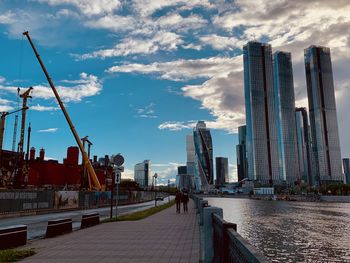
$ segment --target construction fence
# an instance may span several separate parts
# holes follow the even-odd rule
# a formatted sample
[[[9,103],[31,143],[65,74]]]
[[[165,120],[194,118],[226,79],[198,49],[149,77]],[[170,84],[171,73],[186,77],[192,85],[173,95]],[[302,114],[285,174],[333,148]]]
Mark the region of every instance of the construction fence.
[[[50,210],[73,209],[84,209],[100,207],[109,205],[111,201],[111,192],[109,191],[102,192],[80,191],[68,191],[40,190],[36,191],[30,190],[31,191],[21,190],[0,190],[0,213],[22,212],[36,210]],[[118,204],[129,204],[152,200],[154,197],[154,192],[120,190],[118,197]],[[116,197],[114,194],[114,202],[116,201]]]

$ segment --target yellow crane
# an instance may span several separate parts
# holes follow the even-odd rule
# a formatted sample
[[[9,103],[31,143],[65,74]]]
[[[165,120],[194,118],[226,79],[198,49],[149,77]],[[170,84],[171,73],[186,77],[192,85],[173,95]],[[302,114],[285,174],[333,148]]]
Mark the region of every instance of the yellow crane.
[[[29,35],[29,31],[27,31],[23,33],[27,38],[32,48],[41,67],[54,94],[63,113],[67,121],[75,139],[81,152],[84,163],[88,170],[90,176],[95,188],[98,190],[101,190],[101,186],[93,167],[89,159],[81,141],[80,138],[77,133],[61,99],[54,85],[52,80],[45,67]],[[89,188],[92,189],[92,187],[90,184]]]

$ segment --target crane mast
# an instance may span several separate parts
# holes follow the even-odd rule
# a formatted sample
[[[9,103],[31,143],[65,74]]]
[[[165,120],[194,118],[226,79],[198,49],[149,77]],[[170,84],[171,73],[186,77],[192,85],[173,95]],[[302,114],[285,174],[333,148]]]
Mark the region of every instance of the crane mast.
[[[27,104],[27,100],[28,98],[32,98],[30,95],[30,93],[33,88],[31,87],[19,96],[22,98],[23,98],[22,107],[22,115],[21,126],[21,130],[20,139],[18,147],[18,151],[20,155],[21,156],[22,156],[24,149],[24,144],[25,126],[26,116]]]
[[[93,167],[89,159],[81,141],[80,138],[77,133],[61,99],[54,85],[52,80],[43,63],[29,35],[29,31],[27,31],[23,33],[27,38],[33,50],[40,65],[55,96],[64,115],[72,132],[75,139],[81,152],[83,160],[88,170],[90,176],[93,182],[95,187],[99,190],[101,189],[101,186]],[[91,185],[90,188],[91,190]]]

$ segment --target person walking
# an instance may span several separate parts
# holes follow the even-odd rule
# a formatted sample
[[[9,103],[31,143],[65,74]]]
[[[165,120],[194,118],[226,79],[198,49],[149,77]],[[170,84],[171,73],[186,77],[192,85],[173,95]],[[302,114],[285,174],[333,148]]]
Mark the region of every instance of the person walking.
[[[187,205],[189,201],[189,196],[187,192],[188,191],[184,191],[182,195],[182,196],[181,200],[182,198],[183,208],[184,212],[188,212],[188,205]]]
[[[180,213],[180,210],[182,198],[181,192],[178,190],[177,189],[175,197],[176,205],[176,212],[179,213]]]

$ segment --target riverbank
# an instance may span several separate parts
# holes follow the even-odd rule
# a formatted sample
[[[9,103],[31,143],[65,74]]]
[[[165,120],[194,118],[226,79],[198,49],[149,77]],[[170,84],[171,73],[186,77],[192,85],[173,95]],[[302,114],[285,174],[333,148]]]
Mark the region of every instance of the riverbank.
[[[235,195],[198,195],[199,197],[208,198],[227,198],[244,199],[263,200],[280,201],[313,202],[333,202],[346,203],[350,203],[350,196],[320,195],[266,195],[253,195],[241,194],[237,194]]]

